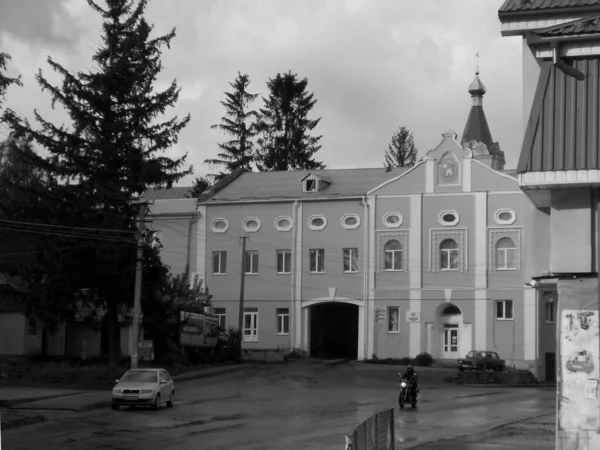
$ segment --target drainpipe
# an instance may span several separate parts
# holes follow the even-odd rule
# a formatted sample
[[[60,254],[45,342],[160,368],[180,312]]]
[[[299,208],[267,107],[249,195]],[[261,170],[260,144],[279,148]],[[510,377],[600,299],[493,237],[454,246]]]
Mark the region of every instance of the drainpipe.
[[[578,80],[581,81],[585,79],[585,75],[580,71],[576,69],[561,61],[559,44],[556,40],[551,43],[552,48],[553,60],[553,65],[562,71],[566,74],[573,77]]]
[[[189,220],[188,231],[187,247],[186,256],[186,267],[190,267],[191,254],[192,232],[193,224],[198,221],[198,217],[195,213],[194,215],[190,221]],[[191,278],[191,271],[189,275]],[[190,279],[190,282],[194,280]]]
[[[293,352],[294,348],[294,332],[295,314],[295,310],[296,274],[296,249],[297,223],[297,209],[300,203],[296,200],[293,205],[292,230],[292,248],[291,255],[292,261],[291,268],[292,272],[291,277],[291,302],[289,319],[290,317],[290,352]]]
[[[364,289],[363,297],[364,299],[363,303],[364,313],[364,334],[363,349],[364,357],[368,359],[368,350],[370,335],[370,322],[371,318],[369,316],[369,279],[370,275],[369,256],[369,207],[365,197],[363,197],[362,201],[364,208],[364,219],[365,223],[364,242],[364,270],[365,276],[363,285]]]

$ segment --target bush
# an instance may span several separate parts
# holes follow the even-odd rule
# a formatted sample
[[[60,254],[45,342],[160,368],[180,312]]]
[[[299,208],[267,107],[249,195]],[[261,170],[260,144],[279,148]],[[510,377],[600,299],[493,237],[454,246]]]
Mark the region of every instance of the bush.
[[[430,354],[426,352],[423,352],[419,354],[414,358],[414,364],[418,366],[429,367],[433,365],[434,361],[434,359],[431,354]]]

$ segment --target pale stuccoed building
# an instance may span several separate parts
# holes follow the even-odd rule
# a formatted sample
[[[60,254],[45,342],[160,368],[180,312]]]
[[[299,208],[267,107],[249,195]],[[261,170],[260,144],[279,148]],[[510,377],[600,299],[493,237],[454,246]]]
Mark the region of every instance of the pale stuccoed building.
[[[537,291],[524,285],[533,275],[548,269],[547,241],[550,233],[548,215],[536,208],[520,188],[514,171],[505,170],[505,156],[493,138],[483,108],[484,86],[478,73],[468,90],[472,105],[461,137],[452,131],[444,132],[438,145],[412,168],[261,172],[237,172],[199,199],[188,199],[189,188],[149,190],[145,197],[153,201],[150,217],[164,247],[162,254],[165,262],[181,272],[188,262],[192,273],[200,275],[213,296],[213,307],[223,327],[238,326],[241,256],[240,236],[248,236],[245,266],[244,347],[247,353],[296,350],[311,357],[398,358],[428,352],[436,358],[455,360],[473,349],[496,351],[509,364],[533,370],[542,380],[551,359],[541,354],[543,325],[555,321],[552,311],[548,312]]]

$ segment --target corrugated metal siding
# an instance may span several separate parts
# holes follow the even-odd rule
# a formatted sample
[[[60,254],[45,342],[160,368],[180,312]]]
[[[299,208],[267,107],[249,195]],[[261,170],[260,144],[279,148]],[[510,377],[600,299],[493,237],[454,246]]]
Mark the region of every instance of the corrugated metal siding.
[[[600,4],[600,0],[506,0],[499,10],[499,12],[509,12],[526,11],[541,10],[556,9],[572,7],[595,6]]]
[[[600,143],[598,134],[600,115],[600,58],[575,61],[575,67],[586,75],[585,81],[578,81],[553,67],[551,71],[538,121],[532,125],[537,127],[531,149],[522,149],[530,153],[525,172],[600,169]],[[521,167],[518,172],[523,172]]]

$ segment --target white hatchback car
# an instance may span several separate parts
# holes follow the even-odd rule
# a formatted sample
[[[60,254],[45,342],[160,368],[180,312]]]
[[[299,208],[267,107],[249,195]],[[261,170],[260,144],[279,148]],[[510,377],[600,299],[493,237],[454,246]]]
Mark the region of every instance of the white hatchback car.
[[[172,407],[175,393],[174,383],[168,372],[164,369],[156,368],[142,368],[140,369],[132,369],[126,372],[121,378],[117,380],[112,392],[112,410],[118,410],[120,406],[126,405],[131,406],[150,406],[157,411],[162,403],[166,403],[167,407]]]

